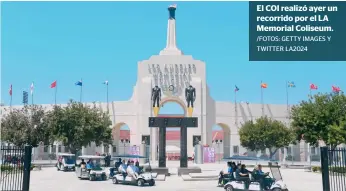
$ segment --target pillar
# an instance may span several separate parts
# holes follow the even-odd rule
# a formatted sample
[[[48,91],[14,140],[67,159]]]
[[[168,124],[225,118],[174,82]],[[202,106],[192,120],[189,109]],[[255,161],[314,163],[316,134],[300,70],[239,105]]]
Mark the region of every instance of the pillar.
[[[307,153],[307,162],[309,162],[310,164],[311,160],[311,148],[309,142],[307,145],[307,152],[304,153]]]
[[[157,132],[156,128],[151,128],[152,133],[150,137],[151,153],[151,161],[154,163],[156,161],[157,151]]]
[[[186,168],[188,165],[187,147],[187,127],[181,127],[180,130],[180,167],[182,168]]]
[[[166,167],[166,127],[159,127],[159,167]]]
[[[195,157],[194,155],[195,159],[195,163],[198,164],[203,164],[204,160],[203,162],[203,146],[200,141],[195,147]]]
[[[87,155],[86,151],[87,153],[87,151],[85,147],[83,145],[82,150],[82,155]]]
[[[111,154],[111,156],[115,155],[113,153],[113,145],[111,144],[108,145],[109,149],[109,153]]]
[[[145,154],[147,154],[147,147],[145,142],[142,142],[140,145],[140,156],[142,156],[149,157]],[[140,164],[145,164],[146,162],[146,158],[142,158],[139,160]]]

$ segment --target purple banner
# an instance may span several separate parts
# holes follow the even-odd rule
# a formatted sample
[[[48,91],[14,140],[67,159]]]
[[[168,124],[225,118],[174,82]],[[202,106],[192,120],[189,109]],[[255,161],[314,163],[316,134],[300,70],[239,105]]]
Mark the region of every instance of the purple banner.
[[[140,155],[140,147],[138,146],[131,146],[127,149],[129,149],[128,152],[128,154],[133,155]]]
[[[203,162],[206,163],[214,163],[215,161],[215,149],[211,147],[204,147],[203,150]]]

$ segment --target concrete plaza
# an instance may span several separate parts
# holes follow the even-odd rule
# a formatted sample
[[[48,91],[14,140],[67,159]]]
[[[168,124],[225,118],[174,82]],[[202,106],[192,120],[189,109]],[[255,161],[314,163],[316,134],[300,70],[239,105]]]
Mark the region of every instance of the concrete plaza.
[[[58,172],[55,168],[51,167],[44,168],[40,171],[32,171],[31,176],[31,180],[30,191],[43,191],[47,190],[52,191],[59,191],[63,190],[70,191],[80,190],[89,191],[101,189],[105,191],[117,189],[118,190],[131,189],[132,191],[143,190],[154,190],[177,191],[197,191],[224,190],[221,188],[216,188],[217,182],[216,180],[208,181],[183,181],[182,178],[175,175],[176,169],[174,163],[170,169],[170,171],[173,175],[166,177],[166,181],[156,181],[156,186],[152,187],[142,187],[123,185],[116,185],[112,184],[111,180],[103,181],[97,181],[79,180],[76,176],[74,172]],[[290,191],[304,191],[309,190],[318,191],[322,191],[322,183],[321,174],[318,173],[306,172],[302,169],[281,169],[282,176]],[[219,171],[226,166],[223,164],[203,164],[199,165],[202,169],[202,174],[210,175],[213,174],[217,175]],[[267,171],[270,169],[265,169],[263,170]]]

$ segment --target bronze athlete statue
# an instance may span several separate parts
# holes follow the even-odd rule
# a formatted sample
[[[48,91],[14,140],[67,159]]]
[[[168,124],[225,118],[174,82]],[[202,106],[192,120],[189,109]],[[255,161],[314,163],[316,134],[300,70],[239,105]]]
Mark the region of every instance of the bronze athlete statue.
[[[187,102],[187,106],[188,108],[191,107],[193,108],[195,106],[193,105],[196,97],[196,92],[195,88],[191,85],[189,85],[189,87],[185,89],[185,98]]]

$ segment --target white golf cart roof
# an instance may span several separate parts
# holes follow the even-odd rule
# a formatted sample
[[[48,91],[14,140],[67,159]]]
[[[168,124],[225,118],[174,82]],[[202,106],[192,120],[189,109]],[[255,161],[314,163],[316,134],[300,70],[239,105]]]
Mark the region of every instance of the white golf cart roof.
[[[78,158],[83,159],[103,159],[106,157],[104,156],[90,155],[81,155],[83,156],[79,156]]]
[[[67,153],[59,153],[56,155],[61,156],[75,156],[75,154]]]

